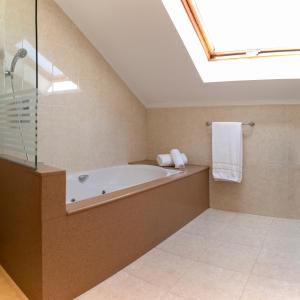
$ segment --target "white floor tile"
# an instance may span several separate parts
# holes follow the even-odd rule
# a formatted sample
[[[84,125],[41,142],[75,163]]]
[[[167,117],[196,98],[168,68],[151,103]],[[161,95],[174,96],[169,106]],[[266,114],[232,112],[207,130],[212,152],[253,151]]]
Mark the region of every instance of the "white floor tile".
[[[157,246],[157,248],[183,257],[189,259],[197,261],[207,252],[206,247],[216,247],[222,241],[206,239],[202,237],[195,235],[189,234],[182,232],[178,232]]]
[[[167,293],[166,291],[161,289],[156,286],[149,284],[144,281],[130,275],[125,272],[121,271],[101,284],[96,287],[85,294],[77,298],[77,300],[142,300],[152,300],[156,299],[159,300],[163,300]]]
[[[264,248],[289,253],[292,255],[294,253],[300,253],[300,237],[297,237],[290,235],[287,236],[275,233],[275,235],[273,232],[267,236],[264,242]]]
[[[248,281],[243,294],[241,300],[300,300],[300,286],[296,284],[292,284],[284,281],[280,281],[262,277],[255,276],[251,276]]]
[[[255,215],[249,214],[237,214],[236,218],[232,220],[231,224],[238,226],[244,226],[252,228],[263,231],[267,232],[266,231],[270,230],[274,218],[262,216]]]
[[[263,230],[247,226],[240,226],[233,224],[229,224],[222,233],[221,237],[220,238],[224,241],[230,243],[234,243],[248,246],[253,247],[262,247],[266,234]]]
[[[208,221],[210,221],[226,223],[232,222],[234,218],[236,218],[238,214],[237,213],[219,210],[213,209],[210,208],[200,215],[199,217]]]
[[[198,260],[206,263],[242,273],[249,274],[253,267],[258,255],[260,251],[260,248],[252,247],[236,244],[224,242],[217,246],[213,247],[209,247],[206,252],[200,252]]]
[[[234,300],[240,297],[247,280],[248,276],[238,272],[231,271],[201,263],[195,263],[190,269],[177,283],[171,291],[173,293],[180,296],[192,299],[202,299],[200,300],[212,299],[216,300],[223,299]]]
[[[158,249],[154,249],[124,269],[128,273],[146,281],[147,282],[161,287],[167,289],[171,288],[191,266],[193,263],[193,261],[169,253]]]
[[[187,233],[198,235],[203,237],[212,239],[214,238],[218,238],[218,237],[224,230],[226,226],[226,223],[221,222],[209,221],[205,218],[197,218],[182,228],[181,231]]]
[[[279,251],[272,249],[268,249],[264,248],[261,252],[254,267],[253,272],[254,275],[262,276],[284,281],[286,281],[294,283],[298,283],[300,287],[300,252],[291,254],[286,252]]]
[[[270,235],[272,236],[291,238],[299,238],[300,240],[300,222],[299,220],[285,219],[274,219],[274,222],[272,223],[272,227],[270,231]]]
[[[179,296],[169,293],[168,294],[164,296],[162,300],[192,300],[191,298],[187,298]]]

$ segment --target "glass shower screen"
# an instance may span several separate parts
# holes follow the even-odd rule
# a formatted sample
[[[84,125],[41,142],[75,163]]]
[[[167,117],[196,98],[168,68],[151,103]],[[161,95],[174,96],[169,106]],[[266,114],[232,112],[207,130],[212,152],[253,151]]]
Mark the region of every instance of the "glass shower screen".
[[[37,61],[37,0],[0,0],[0,63],[1,67],[0,78],[0,157],[21,163],[29,166],[35,168],[37,167],[37,98],[38,90]]]

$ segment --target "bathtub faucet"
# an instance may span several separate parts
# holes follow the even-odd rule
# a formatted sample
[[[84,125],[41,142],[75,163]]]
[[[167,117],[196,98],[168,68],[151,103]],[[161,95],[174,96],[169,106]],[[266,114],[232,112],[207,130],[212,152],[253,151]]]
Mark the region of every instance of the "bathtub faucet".
[[[78,178],[79,182],[83,184],[89,177],[89,175],[80,175]]]

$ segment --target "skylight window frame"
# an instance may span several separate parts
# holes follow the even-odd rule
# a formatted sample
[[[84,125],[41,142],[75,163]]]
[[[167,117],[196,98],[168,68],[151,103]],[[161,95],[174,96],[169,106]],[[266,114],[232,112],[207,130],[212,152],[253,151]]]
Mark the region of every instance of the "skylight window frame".
[[[249,59],[258,58],[275,57],[296,55],[300,55],[300,48],[283,48],[279,49],[274,48],[266,49],[257,49],[237,50],[220,52],[216,52],[211,41],[210,41],[205,29],[204,25],[191,0],[181,0],[181,1],[195,31],[200,41],[206,55],[209,61],[223,60],[228,59]]]

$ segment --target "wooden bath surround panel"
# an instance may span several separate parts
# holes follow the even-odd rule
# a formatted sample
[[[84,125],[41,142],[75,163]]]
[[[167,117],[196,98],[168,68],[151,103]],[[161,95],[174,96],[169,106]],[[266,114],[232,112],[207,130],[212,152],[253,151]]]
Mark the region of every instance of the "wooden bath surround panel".
[[[185,172],[168,179],[164,179],[127,189],[125,196],[116,191],[111,198],[107,195],[66,206],[65,201],[66,179],[64,171],[42,166],[36,171],[0,158],[0,263],[31,300],[70,300],[88,290],[124,267],[154,247],[209,207],[208,167],[188,166]]]
[[[0,159],[0,263],[30,300],[38,299],[39,300],[43,299],[42,268],[42,225],[43,221],[53,217],[58,217],[60,211],[65,210],[65,205],[63,205],[65,172],[52,168],[44,167],[40,167],[38,171],[4,159]]]

